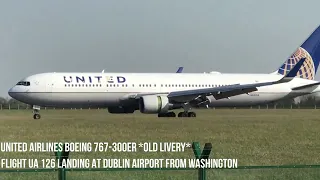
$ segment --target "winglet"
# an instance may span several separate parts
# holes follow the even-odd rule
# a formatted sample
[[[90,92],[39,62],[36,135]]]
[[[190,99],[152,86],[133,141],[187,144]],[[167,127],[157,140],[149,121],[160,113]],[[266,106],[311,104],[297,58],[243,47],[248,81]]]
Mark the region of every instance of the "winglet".
[[[175,72],[178,73],[182,73],[183,69],[183,67],[179,67],[177,71]]]
[[[294,77],[296,77],[297,74],[304,62],[305,62],[306,58],[301,58],[299,62],[297,63],[296,64],[283,78],[276,82],[277,83],[282,83],[291,81]]]
[[[289,77],[291,78],[295,77],[298,72],[300,68],[303,64],[305,62],[306,58],[302,58],[289,72],[285,75],[285,77]]]

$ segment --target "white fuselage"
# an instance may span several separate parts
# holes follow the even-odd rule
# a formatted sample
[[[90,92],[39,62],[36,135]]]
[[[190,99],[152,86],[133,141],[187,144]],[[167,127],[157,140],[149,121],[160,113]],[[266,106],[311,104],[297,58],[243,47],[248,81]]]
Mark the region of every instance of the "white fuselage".
[[[274,81],[281,79],[282,75],[268,74],[208,74],[186,73],[45,73],[29,76],[21,81],[31,82],[29,86],[16,85],[9,90],[9,94],[14,98],[27,104],[51,107],[107,107],[120,105],[128,99],[128,95],[146,93],[157,93],[168,94],[169,92],[194,89],[207,88],[235,84],[247,84]],[[295,97],[320,91],[318,87],[294,91],[290,88],[314,83],[315,81],[298,78],[294,78],[291,82],[261,87],[256,91],[251,93],[233,96],[228,99],[213,100],[209,106],[244,106],[262,104],[279,100],[288,97]]]

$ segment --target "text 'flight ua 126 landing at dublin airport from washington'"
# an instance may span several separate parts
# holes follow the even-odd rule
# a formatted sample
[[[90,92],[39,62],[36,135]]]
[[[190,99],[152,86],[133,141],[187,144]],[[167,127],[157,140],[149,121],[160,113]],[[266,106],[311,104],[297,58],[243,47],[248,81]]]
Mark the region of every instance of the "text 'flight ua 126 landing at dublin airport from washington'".
[[[320,91],[319,82],[314,80],[318,68],[320,56],[320,27],[318,27],[309,37],[283,64],[277,71],[269,74],[246,74],[224,73],[221,74],[185,73],[92,73],[70,72],[58,73],[59,72],[35,74],[25,78],[20,81],[13,87],[8,92],[11,97],[17,100],[33,106],[34,119],[40,119],[40,107],[75,108],[86,108],[91,107],[108,108],[109,113],[132,113],[138,109],[141,113],[152,114],[158,114],[158,117],[174,117],[177,115],[170,110],[183,108],[183,111],[178,114],[178,117],[195,117],[197,113],[190,111],[193,107],[206,107],[210,106],[215,107],[231,107],[263,104],[276,101],[285,98],[290,98],[313,93]]]

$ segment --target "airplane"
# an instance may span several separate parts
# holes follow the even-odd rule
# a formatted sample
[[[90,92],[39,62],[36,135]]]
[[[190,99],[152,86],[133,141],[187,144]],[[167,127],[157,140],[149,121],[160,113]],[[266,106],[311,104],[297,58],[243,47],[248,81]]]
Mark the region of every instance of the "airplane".
[[[320,54],[320,25],[310,36],[287,60],[275,73],[263,74],[207,73],[104,73],[82,73],[78,72],[42,73],[29,76],[20,81],[7,92],[13,98],[17,100],[33,106],[33,119],[40,119],[40,107],[75,108],[85,108],[92,107],[107,108],[110,113],[122,114],[133,113],[139,109],[141,113],[150,114],[158,114],[158,117],[176,117],[176,114],[171,110],[183,108],[183,112],[179,112],[178,117],[196,117],[196,113],[191,111],[192,108],[204,105],[207,106],[243,106],[263,104],[280,100],[284,98],[290,98],[313,93],[320,91],[319,82],[314,80],[315,75],[319,64]]]

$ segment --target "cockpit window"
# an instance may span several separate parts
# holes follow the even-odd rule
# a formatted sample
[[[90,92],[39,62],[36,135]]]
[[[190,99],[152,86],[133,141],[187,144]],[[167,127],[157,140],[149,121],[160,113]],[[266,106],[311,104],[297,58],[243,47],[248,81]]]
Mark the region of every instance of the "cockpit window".
[[[30,82],[26,81],[21,81],[16,84],[16,85],[29,86],[30,86]]]

